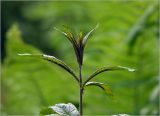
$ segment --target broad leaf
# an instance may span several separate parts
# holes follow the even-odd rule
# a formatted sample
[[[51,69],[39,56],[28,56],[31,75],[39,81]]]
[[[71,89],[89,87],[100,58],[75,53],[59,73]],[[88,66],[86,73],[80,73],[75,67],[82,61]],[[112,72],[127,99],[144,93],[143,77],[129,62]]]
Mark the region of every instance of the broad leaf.
[[[52,108],[43,108],[42,110],[41,108],[40,114],[43,115],[49,115],[54,113],[54,112]]]
[[[99,24],[97,24],[95,28],[94,28],[84,36],[82,43],[83,47],[84,47],[87,41],[89,36],[94,30],[98,28]]]
[[[114,67],[103,67],[98,69],[90,76],[89,77],[84,83],[84,84],[88,82],[97,75],[103,72],[108,71],[122,70],[130,71],[131,72],[135,71],[135,69],[133,69],[125,67],[120,66],[116,66]]]
[[[127,114],[117,114],[115,115],[111,115],[114,116],[130,116]]]
[[[61,104],[57,104],[54,106],[50,106],[50,108],[51,108],[58,114],[64,116],[80,116],[78,110],[77,109],[73,104],[69,103],[68,104],[60,103]]]
[[[88,82],[85,84],[85,88],[87,86],[98,86],[99,87],[107,93],[108,95],[113,96],[113,93],[110,87],[107,85],[103,83],[97,82]]]
[[[53,56],[46,55],[42,54],[32,54],[27,53],[23,54],[19,54],[17,55],[24,56],[28,56],[37,57],[51,62],[55,64],[56,64],[64,69],[68,72],[79,82],[79,80],[74,71],[66,64],[62,61]]]
[[[62,116],[58,114],[50,114],[48,115],[44,115],[47,116]]]

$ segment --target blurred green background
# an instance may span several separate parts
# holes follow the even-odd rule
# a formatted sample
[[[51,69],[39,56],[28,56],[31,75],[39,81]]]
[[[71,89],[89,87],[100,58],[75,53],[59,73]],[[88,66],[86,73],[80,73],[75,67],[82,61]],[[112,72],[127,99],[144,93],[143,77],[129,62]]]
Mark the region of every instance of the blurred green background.
[[[1,107],[2,115],[38,115],[41,108],[56,104],[57,103],[73,103],[78,109],[79,91],[77,83],[73,80],[67,72],[55,65],[41,60],[17,56],[17,53],[43,53],[55,56],[69,64],[78,74],[78,69],[75,56],[72,47],[66,38],[58,32],[53,29],[55,27],[62,29],[64,24],[72,28],[76,32],[82,30],[86,33],[92,29],[98,22],[100,26],[91,36],[87,44],[85,51],[83,72],[84,78],[101,66],[115,66],[120,65],[138,69],[135,73],[117,71],[113,72],[107,72],[97,76],[94,80],[106,83],[110,85],[115,95],[113,100],[97,87],[88,87],[84,94],[84,114],[89,115],[105,115],[125,113],[133,115],[159,115],[159,109],[158,66],[158,20],[158,3],[154,0],[144,0],[138,1],[121,0],[110,1],[104,1],[49,1],[34,1],[23,2],[13,1],[1,1],[2,25],[1,29],[2,37],[1,45],[2,51],[1,63],[2,67],[1,73]]]

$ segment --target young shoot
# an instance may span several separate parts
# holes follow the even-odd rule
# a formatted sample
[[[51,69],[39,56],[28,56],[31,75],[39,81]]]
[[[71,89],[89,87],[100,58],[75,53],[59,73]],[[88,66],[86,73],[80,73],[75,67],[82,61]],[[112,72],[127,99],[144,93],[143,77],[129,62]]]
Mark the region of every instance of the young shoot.
[[[95,86],[100,88],[105,91],[108,95],[113,95],[112,91],[108,85],[101,82],[96,82],[90,81],[94,78],[99,74],[103,72],[119,70],[124,70],[132,72],[136,70],[129,68],[121,66],[117,66],[109,67],[105,66],[98,69],[94,72],[85,80],[84,79],[82,74],[83,62],[84,49],[89,37],[93,31],[97,29],[99,25],[97,24],[95,28],[92,29],[92,30],[85,34],[82,33],[84,32],[79,32],[78,35],[74,35],[69,29],[70,28],[65,27],[65,31],[62,31],[56,28],[54,29],[56,30],[63,34],[70,42],[74,49],[79,69],[79,74],[77,75],[74,70],[63,61],[53,56],[51,56],[43,54],[32,54],[28,53],[20,54],[17,55],[24,56],[30,56],[40,58],[47,61],[51,62],[59,66],[68,72],[73,78],[77,83],[79,86],[79,112],[77,109],[74,105],[70,103],[66,104],[62,103],[54,105],[49,107],[48,110],[44,109],[39,113],[41,114],[50,115],[54,115],[53,111],[57,113],[59,115],[79,116],[81,116],[83,115],[83,99],[84,89],[89,86]]]

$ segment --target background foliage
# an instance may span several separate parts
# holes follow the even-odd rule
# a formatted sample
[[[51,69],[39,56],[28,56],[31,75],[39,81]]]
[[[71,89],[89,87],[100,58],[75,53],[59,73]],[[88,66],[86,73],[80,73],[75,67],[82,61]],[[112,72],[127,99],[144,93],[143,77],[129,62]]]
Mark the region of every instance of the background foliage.
[[[1,1],[2,9],[2,76],[1,81],[1,110],[4,115],[12,115],[25,114],[38,115],[40,109],[46,106],[53,105],[57,103],[66,103],[71,102],[78,107],[79,95],[77,83],[62,69],[53,64],[32,58],[26,58],[17,56],[17,53],[43,53],[55,56],[63,60],[77,71],[76,59],[72,47],[64,36],[52,29],[54,27],[63,28],[62,25],[67,25],[73,29],[75,33],[80,30],[87,32],[98,23],[100,24],[99,28],[93,33],[85,49],[83,73],[84,77],[85,78],[96,69],[102,66],[114,66],[119,65],[136,68],[137,72],[133,73],[123,72],[112,72],[104,73],[97,77],[95,80],[103,81],[111,86],[116,97],[112,99],[103,92],[97,88],[92,88],[88,87],[84,94],[84,114],[96,115],[97,114],[120,114],[118,113],[150,115],[159,114],[159,108],[158,67],[158,2],[153,0],[133,1],[123,0],[125,1],[114,0],[116,1],[82,1],[65,1],[61,2],[55,1],[46,2],[42,1],[32,2],[11,2]]]

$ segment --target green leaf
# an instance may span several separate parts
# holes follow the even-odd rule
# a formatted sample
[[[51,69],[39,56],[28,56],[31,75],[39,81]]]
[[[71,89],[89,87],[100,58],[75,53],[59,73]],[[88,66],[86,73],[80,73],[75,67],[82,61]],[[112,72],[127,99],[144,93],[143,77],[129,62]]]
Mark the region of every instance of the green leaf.
[[[87,86],[95,86],[99,87],[107,93],[108,95],[113,96],[113,93],[110,87],[107,85],[103,83],[97,82],[88,82],[85,84],[85,88]]]
[[[78,37],[77,41],[78,45],[82,44],[83,36],[83,32],[81,30],[78,35]]]
[[[64,35],[65,35],[65,36],[71,43],[73,47],[77,58],[77,62],[80,64],[82,64],[82,58],[81,57],[83,56],[81,56],[78,43],[74,37],[74,36],[70,31],[68,27],[65,27],[65,32],[64,32],[60,30],[55,27],[54,29],[60,32]]]
[[[66,64],[62,61],[53,56],[51,56],[43,54],[32,54],[26,53],[24,54],[19,54],[17,55],[24,56],[29,56],[36,57],[46,60],[55,64],[61,67],[71,74],[74,78],[75,79],[79,82],[79,80],[74,71]]]
[[[106,67],[103,67],[98,69],[90,76],[89,77],[84,83],[85,84],[88,82],[97,75],[103,72],[108,71],[122,70],[130,71],[131,72],[135,71],[135,69],[133,69],[125,67],[120,66],[108,67],[104,66]]]
[[[78,47],[78,45],[76,39],[75,39],[73,34],[71,33],[67,27],[65,27],[65,32],[64,32],[60,30],[55,27],[54,29],[60,32],[64,35],[66,36],[64,37],[68,37],[67,38],[71,43],[74,47]]]
[[[40,115],[47,115],[55,113],[54,112],[52,108],[43,108],[42,110],[41,108]]]
[[[143,31],[145,27],[146,29],[148,20],[158,8],[158,4],[151,4],[146,10],[144,13],[135,24],[128,34],[127,38],[127,42],[129,45],[129,49],[128,49],[129,51],[127,52],[132,53],[133,48],[135,44],[138,39],[138,38],[143,32]]]
[[[51,108],[58,114],[64,116],[80,116],[78,110],[77,109],[73,104],[69,103],[68,104],[60,103],[61,104],[57,104],[53,106],[50,106],[50,108]]]
[[[87,41],[89,36],[94,30],[98,28],[99,24],[97,24],[95,28],[94,28],[84,36],[82,43],[83,47],[84,47]]]

